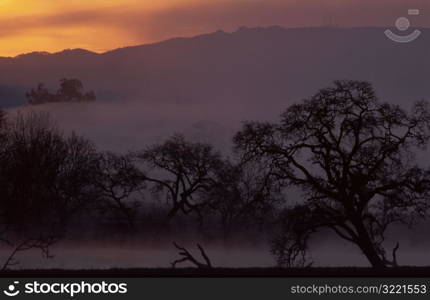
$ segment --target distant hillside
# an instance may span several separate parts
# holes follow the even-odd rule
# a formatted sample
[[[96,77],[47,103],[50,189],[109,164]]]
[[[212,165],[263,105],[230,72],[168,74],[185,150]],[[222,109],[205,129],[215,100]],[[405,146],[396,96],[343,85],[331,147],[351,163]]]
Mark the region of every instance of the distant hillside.
[[[313,94],[319,88],[336,79],[353,79],[368,80],[374,83],[381,96],[394,102],[408,103],[414,100],[430,97],[430,87],[428,83],[430,72],[430,29],[424,29],[420,39],[410,44],[397,44],[390,41],[384,36],[382,28],[358,28],[352,29],[324,28],[285,29],[278,27],[264,28],[242,28],[233,33],[217,32],[192,38],[178,38],[154,44],[119,49],[102,54],[98,54],[81,49],[69,50],[54,54],[36,53],[0,59],[0,100],[3,105],[19,105],[26,101],[18,95],[42,82],[54,87],[60,78],[79,78],[96,92],[100,101],[142,101],[150,103],[180,103],[184,104],[203,103],[216,107],[235,107],[246,118],[271,115],[278,111],[280,106]]]

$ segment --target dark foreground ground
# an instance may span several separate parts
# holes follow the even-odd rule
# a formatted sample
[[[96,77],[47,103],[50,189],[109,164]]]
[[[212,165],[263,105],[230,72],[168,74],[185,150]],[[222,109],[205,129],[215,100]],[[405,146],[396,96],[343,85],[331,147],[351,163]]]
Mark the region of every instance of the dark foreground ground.
[[[216,268],[208,270],[204,270],[192,268],[185,268],[171,269],[167,268],[153,269],[120,269],[98,270],[28,270],[6,271],[2,272],[0,277],[75,277],[79,278],[84,277],[107,277],[111,278],[122,277],[132,278],[133,277],[208,277],[212,278],[227,277],[430,277],[430,267],[409,267],[389,268],[381,270],[377,270],[369,268],[346,268],[316,268],[294,269],[260,268],[242,268],[238,269]]]

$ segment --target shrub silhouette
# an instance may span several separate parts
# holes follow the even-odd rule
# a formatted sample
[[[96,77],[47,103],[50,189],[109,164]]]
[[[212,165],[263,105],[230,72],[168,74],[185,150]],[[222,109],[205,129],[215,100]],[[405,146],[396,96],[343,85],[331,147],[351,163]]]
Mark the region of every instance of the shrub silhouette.
[[[51,94],[44,84],[40,83],[37,87],[26,94],[29,104],[34,105],[47,103],[62,102],[92,102],[96,100],[95,92],[91,91],[85,93],[83,85],[81,81],[77,79],[60,79],[60,88],[56,94]]]

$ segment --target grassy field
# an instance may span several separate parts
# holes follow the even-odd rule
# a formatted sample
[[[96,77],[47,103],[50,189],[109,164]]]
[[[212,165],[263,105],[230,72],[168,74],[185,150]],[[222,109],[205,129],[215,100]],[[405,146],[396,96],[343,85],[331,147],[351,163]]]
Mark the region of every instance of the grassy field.
[[[206,270],[191,268],[183,268],[173,269],[169,268],[151,269],[120,269],[98,270],[32,270],[26,270],[6,271],[2,272],[2,277],[101,277],[111,278],[120,277],[210,277],[214,278],[225,277],[430,277],[430,267],[408,267],[390,268],[379,270],[368,268],[346,268],[317,268],[295,269],[259,268],[241,268],[237,269],[217,268]]]

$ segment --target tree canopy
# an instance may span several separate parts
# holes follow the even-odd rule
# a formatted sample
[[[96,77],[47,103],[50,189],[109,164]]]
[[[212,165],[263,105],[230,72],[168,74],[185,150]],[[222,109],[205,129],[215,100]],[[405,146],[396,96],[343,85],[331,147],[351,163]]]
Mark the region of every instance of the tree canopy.
[[[409,113],[397,106],[379,101],[372,86],[368,82],[345,81],[337,81],[334,86],[321,90],[312,98],[291,106],[282,114],[280,123],[265,123],[255,122],[247,123],[235,138],[236,147],[242,154],[245,160],[259,159],[271,167],[271,175],[287,185],[299,187],[303,193],[302,202],[291,209],[304,213],[296,214],[288,214],[290,221],[299,225],[287,228],[300,230],[302,236],[324,227],[332,229],[338,236],[358,246],[373,266],[380,267],[395,264],[395,256],[390,260],[384,247],[385,233],[388,226],[396,222],[409,224],[415,220],[425,217],[429,206],[430,172],[418,166],[414,160],[414,153],[428,144],[430,129],[430,115],[428,102],[417,102]]]
[[[60,79],[60,87],[57,93],[53,94],[47,89],[43,83],[40,83],[37,87],[26,94],[29,104],[34,105],[47,103],[62,102],[92,102],[96,100],[94,91],[84,92],[84,87],[82,82],[78,79]]]
[[[216,175],[216,171],[222,166],[223,162],[219,153],[215,152],[212,146],[208,144],[188,141],[181,135],[175,135],[163,143],[154,145],[149,147],[138,155],[142,162],[150,169],[159,171],[158,175],[153,175],[149,174],[145,178],[146,181],[154,184],[154,191],[159,192],[166,192],[167,199],[170,203],[170,211],[167,218],[169,221],[180,212],[187,214],[194,213],[201,215],[203,208],[208,204],[199,197],[199,192],[204,191],[209,191],[213,185]]]

